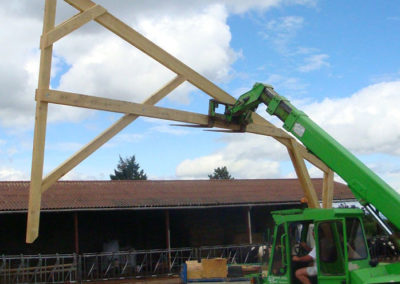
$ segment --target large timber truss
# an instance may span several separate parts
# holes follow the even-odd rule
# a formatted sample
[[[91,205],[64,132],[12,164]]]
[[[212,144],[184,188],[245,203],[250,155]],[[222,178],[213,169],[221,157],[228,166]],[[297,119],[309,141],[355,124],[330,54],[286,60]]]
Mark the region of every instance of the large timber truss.
[[[56,0],[46,0],[43,25],[43,32],[40,43],[41,54],[38,87],[36,91],[36,111],[29,202],[26,241],[31,244],[38,236],[42,193],[49,189],[53,184],[94,152],[138,117],[143,116],[195,124],[200,125],[208,125],[209,120],[207,115],[200,114],[153,106],[185,81],[189,82],[216,100],[226,103],[234,103],[235,99],[210,81],[176,58],[112,15],[103,7],[89,0],[63,0],[77,9],[79,13],[55,27]],[[93,20],[123,39],[175,73],[176,77],[152,95],[141,104],[60,91],[50,90],[50,79],[53,44],[57,41],[80,27]],[[122,113],[124,116],[43,178],[43,167],[48,105],[49,103]],[[276,127],[257,114],[253,114],[253,123],[248,125],[244,131],[252,133],[270,136],[286,146],[307,200],[309,207],[319,207],[319,202],[304,161],[305,159],[324,172],[323,195],[323,208],[331,207],[333,196],[333,172],[321,161],[310,153],[291,136],[281,129]],[[212,126],[242,132],[240,125],[217,123]]]

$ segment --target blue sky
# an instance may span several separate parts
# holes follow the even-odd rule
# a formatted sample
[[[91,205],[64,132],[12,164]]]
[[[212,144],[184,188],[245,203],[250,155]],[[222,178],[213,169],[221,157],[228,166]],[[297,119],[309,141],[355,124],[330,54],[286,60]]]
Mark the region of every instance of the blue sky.
[[[236,97],[250,88],[256,81],[272,84],[278,92],[288,98],[359,157],[395,188],[400,189],[400,109],[400,2],[394,1],[351,1],[283,0],[257,1],[173,1],[103,1],[99,3],[156,43]],[[170,122],[141,117],[68,174],[64,179],[108,179],[120,157],[134,155],[150,179],[192,179],[207,178],[214,168],[226,165],[234,178],[290,178],[295,176],[285,148],[271,138],[247,134],[224,134],[169,126]],[[38,46],[42,26],[43,0],[25,1],[20,0],[0,4],[1,23],[11,28],[0,30],[0,37],[9,44],[1,46],[3,59],[0,65],[0,180],[28,180],[30,175],[34,113],[34,93],[37,82],[39,53]],[[140,102],[172,78],[173,74],[92,22],[56,44],[54,50],[52,87],[62,90]],[[122,115],[66,107],[50,106],[46,142],[45,175],[118,119]],[[157,105],[203,113],[207,112],[209,97],[188,84],[184,84]],[[59,0],[57,19],[58,24],[75,13],[74,9]],[[321,177],[321,172],[310,166],[311,176]],[[268,119],[263,106],[257,111]]]

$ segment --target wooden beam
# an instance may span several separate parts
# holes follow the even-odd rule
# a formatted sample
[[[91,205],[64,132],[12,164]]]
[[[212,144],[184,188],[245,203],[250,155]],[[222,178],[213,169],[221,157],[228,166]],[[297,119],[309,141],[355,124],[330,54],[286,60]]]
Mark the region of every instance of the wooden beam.
[[[311,180],[303,158],[300,153],[294,139],[291,139],[290,143],[292,144],[292,149],[288,149],[289,155],[292,161],[295,170],[301,185],[306,198],[307,198],[308,206],[311,208],[320,208],[318,198]]]
[[[294,138],[291,136],[286,132],[279,128],[278,128],[281,132],[281,133],[286,135],[279,136],[277,135],[273,137],[276,140],[287,147],[289,149],[293,150],[293,145],[297,145],[297,149],[300,153],[302,157],[325,173],[326,172],[330,169],[328,168],[324,162],[323,162],[318,158],[307,150],[304,146],[295,140],[291,139]],[[261,125],[266,125],[270,126],[275,127],[275,126],[256,113],[253,113],[252,117],[253,119],[254,124]]]
[[[37,90],[37,99],[52,103],[73,106],[78,106],[92,109],[124,113],[136,114],[135,115],[188,123],[207,126],[209,122],[209,117],[206,115],[166,108],[158,107],[150,105],[133,103],[129,102],[110,99],[79,94],[53,90]],[[270,136],[280,135],[280,131],[277,131],[277,127],[269,127],[261,125],[249,124],[246,128],[246,132]],[[240,125],[232,124],[228,124],[217,121],[213,123],[214,127],[229,129],[235,131],[240,131],[241,129]]]
[[[107,12],[96,19],[97,22],[151,57],[171,70],[186,77],[189,82],[215,99],[222,102],[229,103],[233,103],[237,100],[207,79],[165,51],[136,31],[109,13]],[[302,146],[299,149],[300,153],[311,163],[323,171],[327,171],[328,169],[325,164],[318,159],[318,158],[311,154]],[[83,11],[97,4],[89,0],[64,0],[77,9]],[[275,136],[277,140],[287,147],[291,148],[292,146],[286,143],[288,139],[281,139],[277,137],[289,138],[290,137],[286,132],[281,129],[277,128],[280,134]],[[254,124],[261,124],[266,125],[269,127],[276,127],[267,121],[256,113],[253,114]]]
[[[323,184],[322,196],[323,208],[332,208],[333,197],[334,191],[334,173],[332,170],[328,170],[330,171],[324,173]]]
[[[329,169],[324,162],[323,162],[317,157],[311,153],[302,145],[296,141],[293,142],[296,144],[297,150],[303,158],[324,172],[328,171]],[[283,139],[275,138],[283,144],[285,145],[286,141],[283,141]],[[289,147],[292,146],[291,144]]]
[[[26,243],[32,243],[37,238],[39,229],[41,198],[41,189],[43,173],[44,155],[47,117],[48,103],[38,100],[36,104],[34,138],[31,173],[31,179],[29,195],[29,202],[27,222]],[[48,89],[50,84],[51,65],[52,57],[52,44],[46,48],[41,50],[40,65],[38,87],[40,89]],[[54,27],[56,10],[56,0],[46,0],[45,5],[43,28],[43,34],[46,33]]]
[[[40,44],[41,49],[45,48],[51,45],[63,37],[103,14],[108,11],[100,5],[94,5],[86,10],[81,12],[64,22],[54,28],[46,33],[42,35],[41,39]]]
[[[143,52],[174,72],[183,75],[188,81],[201,90],[220,101],[233,103],[236,100],[227,93],[210,81],[195,71],[161,48],[108,12],[95,19],[98,23],[114,33],[123,39]],[[97,4],[88,0],[64,0],[78,10],[83,11]]]
[[[130,114],[126,114],[114,124],[107,129],[101,134],[88,144],[81,149],[46,176],[43,181],[42,188],[42,192],[46,191],[48,188],[77,165],[89,156],[113,137],[128,125],[139,117],[136,115]],[[173,90],[183,83],[186,79],[182,76],[178,75],[163,87],[147,99],[143,104],[149,105],[153,105],[158,102]]]
[[[204,77],[159,47],[125,24],[110,14],[102,7],[88,0],[64,0],[82,12],[54,28],[54,23],[56,4],[56,0],[46,0],[44,23],[41,44],[42,53],[40,66],[38,90],[48,90],[50,83],[50,74],[52,51],[52,44],[61,38],[93,19],[102,25],[168,68],[178,74],[177,80],[163,89],[149,100],[149,104],[160,99],[181,83],[186,80],[218,101],[233,103],[235,99]],[[37,100],[33,155],[32,162],[31,184],[28,214],[27,242],[33,242],[38,233],[40,207],[41,197],[40,193],[48,189],[51,185],[110,139],[131,122],[138,117],[131,113],[133,105],[129,105],[129,113],[57,168],[43,180],[43,172],[44,150],[47,116],[47,99],[39,95]],[[291,149],[296,142],[286,145],[289,135],[281,129],[278,128],[254,113],[254,123],[247,127],[247,132],[266,135],[270,135]],[[149,110],[145,108],[144,112],[163,117],[163,119],[182,121],[179,116],[188,117],[187,122],[194,122],[205,118],[200,115],[176,111],[159,108]],[[303,147],[297,144],[297,151],[322,170],[324,165]],[[92,107],[96,109],[110,108],[97,100],[99,98],[91,97],[95,99],[86,107]],[[238,125],[226,125],[222,123],[218,123],[214,126],[239,131]],[[122,111],[123,105],[115,105],[116,101],[109,101],[115,111]]]

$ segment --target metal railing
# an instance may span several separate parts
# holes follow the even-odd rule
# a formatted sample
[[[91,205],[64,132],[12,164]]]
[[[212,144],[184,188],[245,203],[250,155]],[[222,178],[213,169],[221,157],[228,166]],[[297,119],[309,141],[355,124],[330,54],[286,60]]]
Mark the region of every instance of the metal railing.
[[[112,253],[95,253],[76,255],[77,254],[63,255],[31,255],[9,256],[3,255],[0,259],[0,284],[23,283],[79,283],[104,279],[139,278],[179,274],[183,263],[188,260],[195,260],[203,258],[213,258],[218,257],[227,258],[228,264],[241,263],[253,263],[257,262],[257,254],[261,245],[235,245],[231,246],[211,246],[195,248],[184,248],[165,250],[124,251]]]
[[[78,280],[79,270],[79,256],[73,254],[71,255],[31,255],[9,256],[2,256],[0,260],[0,284],[19,283],[58,283],[75,282]]]
[[[112,253],[90,254],[84,254],[81,256],[82,264],[82,279],[87,280],[106,279],[143,277],[167,275],[175,274],[179,273],[181,266],[186,260],[190,260],[194,258],[194,249],[190,248],[180,248],[182,249],[160,250],[138,251],[133,251]]]
[[[239,263],[243,264],[250,263],[256,263],[260,262],[259,249],[266,246],[262,244],[246,245],[216,246],[206,246],[198,248],[197,258],[226,258],[228,264],[235,264]]]

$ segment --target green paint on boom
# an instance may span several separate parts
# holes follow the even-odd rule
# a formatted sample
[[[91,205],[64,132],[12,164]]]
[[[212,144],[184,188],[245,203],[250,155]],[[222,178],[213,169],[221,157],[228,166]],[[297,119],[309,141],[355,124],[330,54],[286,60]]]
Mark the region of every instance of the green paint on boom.
[[[303,112],[295,107],[285,98],[277,94],[274,90],[272,86],[260,83],[256,83],[250,91],[240,96],[236,103],[232,105],[226,105],[225,116],[225,121],[238,123],[244,126],[251,122],[251,113],[256,110],[259,104],[264,103],[267,107],[267,112],[271,115],[275,115],[284,123],[282,127],[300,140],[307,149],[321,160],[331,169],[339,175],[342,179],[346,181],[349,187],[361,204],[366,205],[371,204],[382,213],[400,230],[400,195],[391,187],[357,158],[314,122]]]

